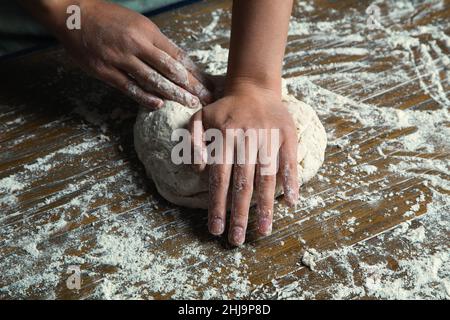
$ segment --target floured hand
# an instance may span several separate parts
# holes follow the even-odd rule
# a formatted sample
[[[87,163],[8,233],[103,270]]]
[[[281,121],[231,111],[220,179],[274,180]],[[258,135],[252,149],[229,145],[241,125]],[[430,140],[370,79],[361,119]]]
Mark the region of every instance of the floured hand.
[[[199,71],[186,54],[165,36],[160,31],[157,26],[144,16],[121,6],[98,0],[63,0],[49,2],[37,1],[32,3],[28,2],[23,4],[34,10],[34,14],[61,40],[68,52],[83,69],[112,86],[127,94],[142,105],[151,109],[156,109],[162,106],[164,99],[173,100],[189,107],[193,107],[210,102],[211,96]],[[81,13],[81,29],[70,30],[66,27],[67,7],[74,4],[79,5]]]

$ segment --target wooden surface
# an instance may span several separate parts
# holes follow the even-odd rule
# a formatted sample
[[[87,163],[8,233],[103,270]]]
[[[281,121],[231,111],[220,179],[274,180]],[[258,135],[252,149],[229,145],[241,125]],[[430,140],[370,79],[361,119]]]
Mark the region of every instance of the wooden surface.
[[[0,63],[0,179],[14,176],[25,184],[20,190],[12,192],[17,201],[0,203],[0,289],[0,297],[55,298],[85,299],[95,297],[102,283],[118,284],[114,294],[128,297],[128,286],[133,287],[134,297],[150,298],[189,297],[188,293],[164,288],[158,290],[150,283],[123,280],[131,274],[145,271],[95,260],[101,232],[111,234],[122,225],[142,226],[143,260],[153,253],[158,260],[174,256],[177,262],[160,261],[167,269],[165,283],[184,282],[194,289],[193,297],[200,297],[208,289],[215,288],[227,297],[280,298],[280,287],[289,290],[296,285],[309,288],[309,298],[330,298],[330,286],[349,281],[338,262],[324,256],[319,267],[334,271],[330,276],[316,274],[300,263],[305,249],[314,248],[321,252],[352,246],[360,247],[352,281],[363,281],[357,270],[357,263],[383,260],[395,270],[395,254],[403,244],[396,240],[392,229],[404,222],[426,213],[432,194],[420,178],[394,174],[388,170],[389,165],[398,162],[396,156],[403,155],[421,158],[448,160],[449,150],[414,152],[388,149],[383,157],[377,150],[386,142],[404,137],[416,129],[410,127],[392,130],[383,126],[366,127],[330,110],[328,115],[321,114],[321,119],[334,138],[345,137],[360,150],[354,165],[347,163],[352,148],[330,143],[320,180],[316,178],[301,190],[303,202],[295,211],[288,211],[278,202],[272,236],[261,239],[255,237],[252,216],[246,245],[238,249],[229,248],[224,238],[215,238],[207,234],[206,212],[179,208],[164,201],[147,179],[133,149],[132,129],[136,108],[133,102],[85,75],[70,63],[63,51],[51,49]],[[374,32],[374,41],[365,40],[357,45],[368,50],[366,55],[331,54],[327,49],[353,45],[339,41],[345,31],[335,30],[336,40],[315,38],[309,35],[290,35],[285,64],[286,78],[317,75],[314,84],[354,102],[401,109],[436,110],[440,106],[421,86],[411,66],[396,57],[377,54],[377,39],[386,35]],[[228,46],[226,33],[202,36],[202,29],[212,21],[211,12],[221,9],[218,27],[228,29],[230,1],[206,1],[159,15],[153,19],[166,34],[189,50],[207,49],[214,45]],[[354,19],[362,24],[366,19],[365,11],[369,1],[315,1],[315,10],[306,14],[298,5],[294,13],[299,22],[305,14],[311,22],[336,20],[354,10]],[[411,75],[411,81],[375,83],[369,80],[353,81],[338,75],[346,70],[333,65],[354,61],[366,63],[369,67],[352,67],[354,72],[393,74],[399,70]],[[443,6],[437,8],[417,5],[418,19],[411,19],[402,25],[407,29],[415,26],[444,23],[450,19],[450,10],[445,1]],[[67,267],[78,262],[82,271],[82,290],[66,289]],[[348,195],[381,194],[379,201],[372,202],[354,198],[344,199],[336,196],[340,191]],[[374,174],[354,173],[353,169],[364,163],[379,168]],[[424,199],[417,211],[407,215],[416,199],[422,195]],[[199,281],[203,268],[212,273],[206,281]],[[308,200],[319,195],[324,205],[311,204]],[[383,247],[383,255],[364,249],[370,247]],[[350,293],[347,297],[372,298],[369,294]],[[37,255],[24,242],[32,237]],[[346,222],[353,216],[357,223],[350,230]],[[245,291],[236,287],[236,282],[246,286]],[[449,239],[445,237],[436,240],[439,245]],[[438,173],[444,180],[449,178],[448,173]],[[350,33],[355,26],[342,26]],[[121,235],[125,243],[130,235]],[[387,18],[383,23],[393,26]]]

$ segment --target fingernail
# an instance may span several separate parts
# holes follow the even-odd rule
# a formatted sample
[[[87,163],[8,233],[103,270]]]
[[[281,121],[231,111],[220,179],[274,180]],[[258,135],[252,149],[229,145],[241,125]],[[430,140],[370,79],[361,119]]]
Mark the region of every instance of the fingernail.
[[[289,198],[285,200],[287,201],[287,203],[290,208],[295,208],[297,206],[298,202],[299,201],[294,198]]]
[[[266,218],[262,218],[259,222],[259,231],[262,235],[267,236],[271,234],[272,232],[272,222],[270,219]]]
[[[219,235],[223,233],[224,228],[224,224],[222,219],[218,218],[214,218],[210,224],[210,228],[209,229],[211,234],[215,235]]]
[[[233,244],[238,246],[239,245],[243,244],[245,237],[243,228],[239,227],[234,227],[232,230],[230,237],[230,242]]]
[[[151,104],[145,103],[140,103],[141,106],[145,108],[149,112],[161,109],[163,105],[163,102],[159,103],[155,103]]]
[[[158,110],[162,108],[164,104],[164,102],[160,99],[151,98],[147,97],[141,97],[143,98],[138,100],[138,101],[141,105],[145,107],[151,111]]]
[[[157,101],[156,106],[157,109],[161,109],[163,107],[164,103],[162,100],[158,100],[160,101]]]

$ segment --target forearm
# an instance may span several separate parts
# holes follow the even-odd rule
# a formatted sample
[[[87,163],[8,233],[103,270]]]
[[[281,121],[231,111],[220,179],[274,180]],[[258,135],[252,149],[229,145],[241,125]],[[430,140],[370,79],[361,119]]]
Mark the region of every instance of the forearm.
[[[81,7],[86,1],[86,0],[17,0],[20,5],[24,8],[52,33],[57,36],[66,26],[66,20],[68,16],[67,11],[68,6],[73,5],[77,5]],[[87,0],[89,1],[95,1],[93,0]]]
[[[285,49],[290,16],[293,4],[292,0],[275,1],[271,0],[235,0],[233,4],[232,32],[231,37],[229,62],[228,67],[226,91],[231,92],[238,90],[242,87],[255,85],[262,88],[274,91],[281,96],[281,81],[282,65]]]

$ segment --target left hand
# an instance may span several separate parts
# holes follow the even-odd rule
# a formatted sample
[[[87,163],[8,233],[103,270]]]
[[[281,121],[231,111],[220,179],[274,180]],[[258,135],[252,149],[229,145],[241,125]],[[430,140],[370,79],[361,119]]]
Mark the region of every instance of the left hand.
[[[192,108],[211,102],[212,97],[207,87],[206,79],[190,59],[187,54],[166,37],[153,22],[143,15],[116,4],[101,0],[76,0],[40,1],[36,0],[35,5],[39,8],[44,5],[45,10],[38,14],[40,10],[34,10],[38,18],[59,38],[69,54],[76,61],[79,66],[92,75],[134,99],[143,106],[152,110],[162,108],[164,98],[175,101]],[[66,8],[72,4],[77,4],[81,11],[81,29],[69,30],[66,26]],[[32,2],[28,1],[27,5],[34,9]]]

